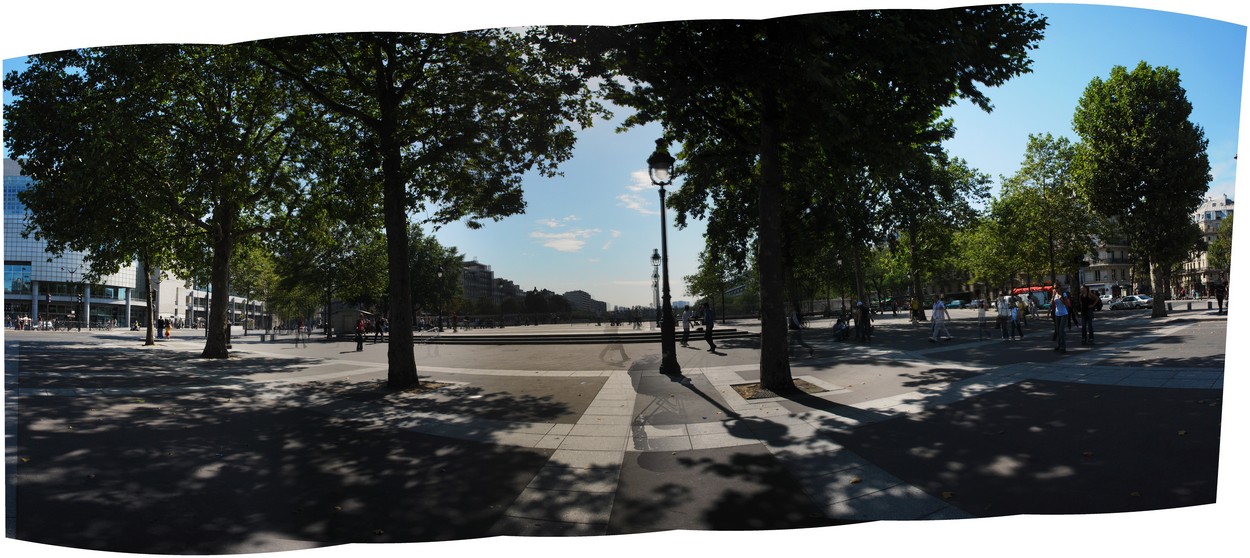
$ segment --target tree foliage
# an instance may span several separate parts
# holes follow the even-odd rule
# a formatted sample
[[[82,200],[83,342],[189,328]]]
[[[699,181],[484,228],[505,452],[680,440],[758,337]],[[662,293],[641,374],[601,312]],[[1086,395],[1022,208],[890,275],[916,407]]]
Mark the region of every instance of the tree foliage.
[[[563,28],[600,63],[612,101],[637,110],[626,122],[627,126],[656,121],[664,123],[667,137],[682,144],[680,172],[686,175],[685,185],[670,198],[681,222],[685,214],[707,217],[709,234],[737,242],[739,262],[752,252],[758,263],[763,326],[760,367],[762,385],[773,390],[792,388],[786,344],[786,228],[796,209],[820,192],[860,187],[862,169],[883,167],[893,158],[941,139],[931,124],[939,110],[961,96],[988,110],[989,102],[976,84],[997,85],[1029,68],[1027,53],[1040,38],[1046,20],[1018,6],[990,6],[934,11],[851,11],[757,21],[688,21],[603,28]],[[822,151],[822,168],[792,164],[816,146]],[[861,218],[853,224],[879,229],[880,224]]]
[[[229,280],[233,249],[244,238],[281,228],[288,211],[303,200],[300,162],[307,146],[301,134],[308,114],[255,60],[253,47],[244,46],[176,45],[140,45],[98,48],[34,56],[28,69],[10,74],[6,81],[16,98],[6,112],[6,141],[13,158],[19,158],[36,184],[25,201],[34,216],[34,226],[55,245],[86,249],[101,270],[139,259],[146,269],[176,267],[185,270],[208,270],[214,285],[204,357],[227,357]]]
[[[1219,228],[1215,237],[1208,247],[1208,267],[1217,270],[1223,275],[1227,275],[1231,268],[1233,230],[1234,222],[1231,214],[1220,222]]]
[[[388,347],[388,387],[403,389],[419,384],[413,348],[411,269],[402,263],[409,254],[409,215],[423,215],[426,223],[445,224],[462,220],[470,227],[524,211],[520,175],[530,171],[553,175],[557,164],[571,156],[575,126],[588,126],[598,107],[591,102],[584,80],[554,55],[537,47],[547,39],[542,29],[531,29],[524,34],[508,30],[485,30],[444,34],[392,33],[359,33],[292,37],[258,42],[267,53],[266,64],[314,100],[338,132],[355,143],[357,156],[327,160],[336,177],[353,189],[374,192],[380,197],[390,267],[388,295],[392,308],[392,333]]]
[[[1072,121],[1082,141],[1077,166],[1082,192],[1094,210],[1117,219],[1138,258],[1149,262],[1152,292],[1165,292],[1164,277],[1192,246],[1177,247],[1190,243],[1189,220],[1175,217],[1192,214],[1201,204],[1211,180],[1206,139],[1202,128],[1190,121],[1192,106],[1186,97],[1178,71],[1165,67],[1153,67],[1142,61],[1131,71],[1122,66],[1113,67],[1108,79],[1096,78],[1087,86]],[[1167,316],[1163,296],[1154,298],[1153,317]]]

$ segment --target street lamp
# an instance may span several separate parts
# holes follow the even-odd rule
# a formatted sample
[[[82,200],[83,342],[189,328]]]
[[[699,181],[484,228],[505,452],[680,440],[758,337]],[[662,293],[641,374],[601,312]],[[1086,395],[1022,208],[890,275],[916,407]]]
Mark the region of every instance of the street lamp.
[[[81,331],[81,316],[77,315],[78,309],[78,303],[82,303],[82,298],[80,293],[78,293],[78,286],[75,282],[74,277],[81,266],[74,266],[71,270],[63,266],[62,265],[61,270],[68,273],[71,277],[70,286],[75,295],[75,301],[71,301],[71,306],[76,317],[77,327],[78,331]]]
[[[660,295],[660,275],[661,257],[658,249],[654,249],[650,261],[653,268],[652,278],[653,296],[653,301],[657,314],[655,318],[651,323],[651,330],[654,330],[658,322],[662,321],[662,313]]]
[[[676,160],[667,152],[667,142],[662,138],[656,140],[656,149],[647,160],[651,182],[659,188],[661,223],[661,258],[663,291],[661,333],[662,359],[660,373],[667,375],[678,375],[682,372],[676,358],[675,321],[672,313],[668,269],[667,241],[666,236],[665,186],[671,185],[673,168]],[[654,263],[655,254],[651,258]]]

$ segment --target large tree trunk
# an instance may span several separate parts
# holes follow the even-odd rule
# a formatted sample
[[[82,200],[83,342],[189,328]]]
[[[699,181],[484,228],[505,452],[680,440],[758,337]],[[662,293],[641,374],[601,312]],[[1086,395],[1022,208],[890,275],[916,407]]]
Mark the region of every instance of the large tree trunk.
[[[784,391],[793,389],[794,385],[789,364],[784,285],[785,274],[782,250],[782,212],[783,190],[780,163],[780,141],[777,127],[779,112],[776,99],[765,94],[761,120],[761,140],[760,155],[758,259],[762,324],[760,368],[761,385],[767,390]]]
[[[406,187],[400,166],[402,153],[393,133],[394,120],[390,120],[390,129],[382,132],[383,199],[384,221],[386,231],[389,274],[388,290],[391,303],[388,318],[391,323],[388,347],[388,389],[401,390],[418,386],[419,382],[413,349],[413,325],[411,309],[411,271],[408,264],[409,242],[406,208]],[[397,118],[396,114],[390,114],[390,118]]]
[[[228,358],[229,317],[230,319],[229,266],[233,244],[233,240],[229,233],[231,229],[228,216],[222,215],[216,219],[217,230],[213,243],[213,252],[210,284],[212,289],[207,328],[207,341],[201,356],[205,358]]]
[[[152,273],[151,262],[150,258],[145,257],[142,262],[142,266],[147,276],[147,284],[145,296],[147,303],[145,312],[146,314],[146,327],[145,346],[155,345],[154,325],[155,307],[154,309],[155,297],[153,296]]]
[[[1151,276],[1152,318],[1168,317],[1165,297],[1161,295],[1161,290],[1167,289],[1165,278],[1167,274],[1167,270],[1163,266],[1151,261],[1150,266]]]

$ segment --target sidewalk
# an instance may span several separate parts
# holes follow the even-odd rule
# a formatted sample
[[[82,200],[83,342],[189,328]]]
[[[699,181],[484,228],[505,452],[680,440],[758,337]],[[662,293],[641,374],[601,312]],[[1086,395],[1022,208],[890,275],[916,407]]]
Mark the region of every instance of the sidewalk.
[[[8,537],[78,548],[151,553],[232,553],[295,549],[351,542],[415,542],[511,535],[604,535],[683,529],[710,531],[828,527],[875,520],[955,519],[1030,514],[1079,514],[1169,509],[1215,502],[1221,422],[1226,317],[1193,311],[1159,324],[1130,313],[1098,320],[1098,346],[1081,346],[1077,330],[1065,356],[1051,350],[1048,330],[1034,323],[1023,341],[976,340],[975,321],[954,311],[951,342],[935,346],[904,318],[881,317],[871,344],[835,342],[819,324],[803,335],[814,353],[795,347],[791,373],[820,391],[784,398],[744,400],[734,386],[758,381],[757,339],[726,339],[710,354],[700,340],[678,350],[682,377],[659,375],[659,344],[591,346],[417,346],[418,370],[432,391],[400,394],[385,392],[386,344],[314,343],[303,345],[235,338],[235,356],[226,362],[198,359],[203,339],[178,337],[144,349],[123,333],[82,336],[34,332],[6,335],[6,386],[10,465],[8,498],[17,496],[21,511],[7,515]]]

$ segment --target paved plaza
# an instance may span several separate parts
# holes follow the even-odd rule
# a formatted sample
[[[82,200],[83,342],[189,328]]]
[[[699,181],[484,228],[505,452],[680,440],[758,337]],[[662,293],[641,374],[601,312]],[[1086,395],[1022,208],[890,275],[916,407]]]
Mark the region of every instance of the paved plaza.
[[[661,376],[659,344],[481,345],[422,343],[415,348],[421,379],[437,389],[394,394],[384,389],[387,344],[368,342],[360,353],[353,342],[236,336],[229,361],[199,359],[203,331],[180,330],[154,347],[143,347],[138,332],[5,332],[7,537],[64,547],[155,554],[225,554],[301,549],[349,543],[450,541],[507,535],[536,536],[615,535],[681,530],[729,532],[811,528],[835,542],[844,526],[884,520],[953,520],[1167,510],[1215,503],[1221,441],[1227,317],[1197,308],[1154,321],[1144,312],[1101,312],[1094,345],[1082,345],[1078,328],[1068,333],[1068,353],[1054,352],[1048,320],[1033,320],[1019,341],[979,336],[974,310],[955,310],[950,342],[930,343],[924,326],[887,314],[878,318],[871,343],[835,341],[827,321],[816,321],[792,347],[792,376],[813,387],[811,393],[747,400],[734,387],[758,381],[758,338],[721,339],[712,353],[698,335],[677,349],[682,376]],[[591,324],[508,328],[533,335],[603,332]],[[730,326],[758,332],[750,322]]]

